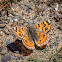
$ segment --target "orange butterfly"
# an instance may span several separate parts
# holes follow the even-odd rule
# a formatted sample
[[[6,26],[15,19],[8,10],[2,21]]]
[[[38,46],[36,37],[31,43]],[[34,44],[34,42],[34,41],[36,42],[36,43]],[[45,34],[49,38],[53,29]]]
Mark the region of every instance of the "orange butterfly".
[[[35,48],[34,44],[35,44],[40,47],[48,43],[47,42],[46,40],[47,38],[47,33],[50,29],[51,25],[52,24],[47,21],[44,21],[46,22],[36,24],[36,25],[26,27],[20,26],[22,27],[18,26],[17,25],[16,29],[14,29],[15,34],[20,41],[22,38],[22,41],[26,48],[33,50]]]

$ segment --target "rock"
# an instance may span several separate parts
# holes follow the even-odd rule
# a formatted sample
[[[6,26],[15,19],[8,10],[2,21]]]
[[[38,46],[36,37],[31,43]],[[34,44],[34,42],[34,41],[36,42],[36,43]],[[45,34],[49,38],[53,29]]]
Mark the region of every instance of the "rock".
[[[54,42],[54,45],[57,46],[58,46],[58,43]]]
[[[1,45],[0,49],[0,53],[2,51],[3,47]]]
[[[18,19],[14,19],[14,21],[18,21]]]
[[[53,44],[52,45],[51,43],[50,48],[53,48]]]
[[[3,32],[1,30],[0,35],[1,36],[3,36]]]
[[[11,44],[11,43],[12,42],[8,41],[7,40],[6,45]]]
[[[19,54],[19,51],[13,51],[18,54]]]
[[[10,60],[11,58],[11,56],[9,55],[7,55],[2,58],[2,62],[6,62]]]
[[[13,43],[11,43],[6,46],[13,52],[19,54],[19,50],[18,52],[19,48]],[[9,42],[8,41],[8,43],[9,43]]]
[[[15,56],[11,55],[11,59],[15,58]]]

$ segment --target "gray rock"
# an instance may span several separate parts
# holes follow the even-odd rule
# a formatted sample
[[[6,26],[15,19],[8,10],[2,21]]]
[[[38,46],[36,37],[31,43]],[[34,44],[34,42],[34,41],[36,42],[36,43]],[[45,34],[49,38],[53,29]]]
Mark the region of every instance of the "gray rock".
[[[12,42],[8,41],[7,40],[6,45],[11,44],[11,43]]]
[[[1,52],[3,48],[2,49],[2,45],[0,48],[0,52]]]
[[[11,56],[9,55],[7,55],[2,58],[2,62],[6,62],[10,60],[11,58]]]
[[[19,51],[13,51],[18,54],[19,54]]]

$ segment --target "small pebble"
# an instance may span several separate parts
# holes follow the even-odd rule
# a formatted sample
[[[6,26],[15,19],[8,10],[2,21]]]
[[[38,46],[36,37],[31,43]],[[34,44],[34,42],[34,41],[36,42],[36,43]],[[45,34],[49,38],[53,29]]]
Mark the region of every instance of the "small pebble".
[[[11,55],[11,59],[15,58],[15,56]]]
[[[2,51],[3,47],[0,47],[0,53]]]
[[[58,43],[54,42],[54,45],[57,46],[58,46]]]
[[[9,55],[7,55],[2,58],[2,62],[6,62],[10,60],[11,58],[11,56]]]
[[[52,45],[51,43],[50,48],[53,48],[53,44]]]
[[[6,45],[11,44],[11,43],[12,42],[8,41],[7,40]]]
[[[18,19],[14,19],[14,21],[18,21]]]

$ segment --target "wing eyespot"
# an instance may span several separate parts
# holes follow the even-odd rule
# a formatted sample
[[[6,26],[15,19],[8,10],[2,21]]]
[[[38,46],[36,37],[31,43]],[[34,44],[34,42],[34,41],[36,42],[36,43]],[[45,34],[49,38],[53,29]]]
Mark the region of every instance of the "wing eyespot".
[[[49,29],[47,28],[45,28],[45,31]]]
[[[44,25],[44,22],[43,23]]]
[[[41,43],[41,40],[40,41]]]
[[[32,44],[31,42],[30,44]]]
[[[44,34],[43,36],[45,36]]]
[[[46,35],[43,35],[43,39],[45,36]]]
[[[19,35],[21,36],[20,32]]]
[[[38,26],[39,27],[40,27],[39,23]]]
[[[44,28],[46,25],[47,24],[44,24]]]
[[[22,29],[23,31],[23,28]]]
[[[25,42],[27,42],[26,39]]]

